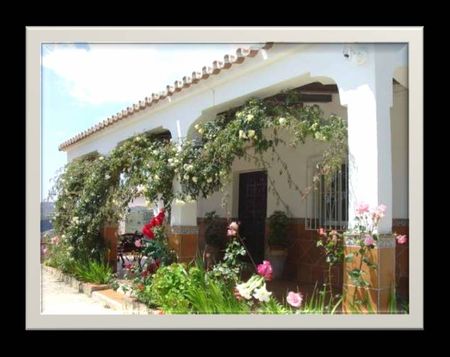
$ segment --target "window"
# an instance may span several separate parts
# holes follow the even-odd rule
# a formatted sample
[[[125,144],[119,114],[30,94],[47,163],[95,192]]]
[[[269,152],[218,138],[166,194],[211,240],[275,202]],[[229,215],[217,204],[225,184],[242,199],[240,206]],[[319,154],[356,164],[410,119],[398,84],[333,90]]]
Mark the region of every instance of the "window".
[[[306,228],[313,230],[320,228],[343,230],[347,228],[348,222],[348,166],[345,162],[339,171],[335,173],[327,185],[323,176],[320,179],[318,187],[308,195],[307,204]],[[313,170],[312,165],[308,165],[309,182],[312,182]]]

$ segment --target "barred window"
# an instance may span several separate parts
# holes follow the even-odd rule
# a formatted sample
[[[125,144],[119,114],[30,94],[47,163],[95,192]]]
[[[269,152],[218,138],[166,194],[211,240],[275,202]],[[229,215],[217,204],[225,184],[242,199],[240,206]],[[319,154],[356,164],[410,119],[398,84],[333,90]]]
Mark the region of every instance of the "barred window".
[[[323,175],[320,179],[318,187],[308,195],[307,202],[306,228],[312,230],[320,228],[343,230],[347,228],[348,224],[348,166],[345,162],[338,171],[334,174],[330,182],[327,184]],[[313,171],[309,164],[308,170],[310,182],[312,182]]]

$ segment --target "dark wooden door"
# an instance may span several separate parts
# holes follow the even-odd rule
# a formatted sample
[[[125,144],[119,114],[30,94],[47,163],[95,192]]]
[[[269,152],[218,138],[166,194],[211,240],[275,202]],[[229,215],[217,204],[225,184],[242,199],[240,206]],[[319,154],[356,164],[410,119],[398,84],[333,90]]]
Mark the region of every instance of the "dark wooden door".
[[[239,181],[239,206],[240,236],[246,239],[244,241],[250,253],[256,264],[262,263],[264,256],[264,240],[267,205],[267,175],[265,171],[260,171],[240,174]]]

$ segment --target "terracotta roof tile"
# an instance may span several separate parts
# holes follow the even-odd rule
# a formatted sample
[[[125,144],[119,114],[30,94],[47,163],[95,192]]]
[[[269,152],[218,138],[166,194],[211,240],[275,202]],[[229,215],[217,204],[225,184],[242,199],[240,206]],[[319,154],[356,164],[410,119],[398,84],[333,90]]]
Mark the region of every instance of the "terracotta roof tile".
[[[191,77],[187,76],[183,77],[182,81],[176,80],[173,85],[167,85],[165,90],[158,93],[153,93],[148,97],[108,118],[88,129],[67,140],[58,147],[61,152],[70,146],[101,130],[110,126],[138,112],[154,105],[165,98],[171,96],[175,93],[180,92],[194,85],[200,81],[208,78],[212,75],[217,75],[224,69],[229,69],[232,65],[243,63],[247,57],[254,57],[262,49],[270,49],[274,43],[267,43],[261,47],[238,48],[235,55],[225,55],[223,61],[213,61],[212,67],[204,66],[201,72],[193,71]]]

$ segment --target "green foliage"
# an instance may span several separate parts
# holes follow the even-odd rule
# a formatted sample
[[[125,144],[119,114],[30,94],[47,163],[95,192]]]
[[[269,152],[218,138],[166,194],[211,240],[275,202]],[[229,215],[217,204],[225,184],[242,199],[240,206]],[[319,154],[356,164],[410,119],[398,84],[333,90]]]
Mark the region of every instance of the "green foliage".
[[[46,254],[47,258],[44,263],[49,266],[53,267],[62,271],[62,272],[70,274],[73,273],[75,261],[71,254],[71,252],[73,249],[65,237],[59,239],[58,243],[52,243],[47,245],[48,250]]]
[[[184,264],[173,264],[168,266],[162,267],[157,271],[152,280],[151,285],[146,286],[144,293],[146,293],[148,297],[147,302],[152,301],[150,302],[160,307],[166,312],[171,313],[188,313],[190,309],[190,304],[187,298],[187,292],[192,286],[201,284],[202,274],[198,267],[187,268]]]
[[[276,300],[275,298],[271,297],[268,302],[263,302],[261,305],[258,309],[258,313],[265,314],[288,314],[292,311],[285,306]]]
[[[295,91],[289,91],[265,100],[251,99],[241,107],[231,110],[211,121],[195,126],[202,143],[188,139],[181,143],[175,143],[150,135],[140,135],[128,140],[111,151],[108,157],[94,155],[73,161],[66,165],[64,172],[57,177],[52,196],[56,197],[54,224],[58,235],[66,235],[69,244],[73,249],[71,256],[76,259],[100,259],[104,248],[101,237],[101,229],[108,222],[117,222],[125,213],[129,203],[136,197],[142,195],[150,202],[162,199],[169,213],[173,199],[188,201],[202,196],[207,197],[222,188],[229,182],[231,167],[236,158],[244,158],[263,168],[271,167],[272,163],[264,161],[262,154],[270,150],[282,166],[289,185],[303,195],[310,187],[302,191],[293,180],[286,163],[276,150],[279,144],[295,146],[309,138],[330,143],[317,169],[316,178],[321,175],[330,176],[338,168],[347,155],[346,122],[337,116],[324,117],[318,106],[301,106],[301,95]],[[269,187],[280,202],[284,204],[276,189],[274,180],[269,178]],[[292,139],[288,144],[278,136],[281,131],[290,132]],[[173,184],[175,178],[180,182],[182,190],[174,194]]]
[[[216,279],[221,279],[228,284],[235,284],[239,279],[242,271],[244,267],[244,263],[238,259],[241,256],[245,256],[246,254],[245,248],[241,245],[238,239],[231,239],[228,243],[226,248],[224,257],[222,261],[214,266],[212,270],[208,274],[212,277]]]
[[[289,220],[285,212],[281,211],[275,211],[269,218],[269,233],[268,242],[271,247],[285,247],[287,244],[287,231]]]
[[[403,300],[397,296],[397,295],[394,288],[391,288],[390,293],[388,299],[388,311],[386,311],[390,314],[408,314],[409,312],[409,305],[408,301]]]
[[[142,254],[156,261],[159,261],[162,266],[171,264],[176,261],[176,255],[174,251],[170,247],[168,243],[168,238],[165,232],[165,225],[157,226],[152,228],[155,238],[152,240],[148,240],[144,239],[145,246]]]
[[[86,262],[76,261],[74,269],[74,276],[80,280],[85,282],[97,284],[108,284],[112,281],[113,277],[113,273],[111,267],[107,264],[102,262],[92,261]]]
[[[203,268],[199,265],[199,275],[201,278],[197,280],[195,284],[190,284],[186,292],[186,296],[190,303],[192,313],[199,314],[231,314],[248,313],[250,309],[249,305],[242,301],[237,300],[232,291],[229,285],[220,280],[210,278]]]
[[[322,247],[326,258],[326,262],[331,266],[342,263],[344,259],[344,239],[343,234],[333,230],[326,232],[323,230],[322,234],[318,235],[317,247]],[[351,261],[353,258],[353,254],[349,254],[346,258],[345,256],[346,261]]]
[[[341,305],[342,301],[342,297],[329,294],[326,284],[324,284],[322,290],[317,290],[317,283],[310,298],[306,300],[299,313],[304,314],[335,314]]]

